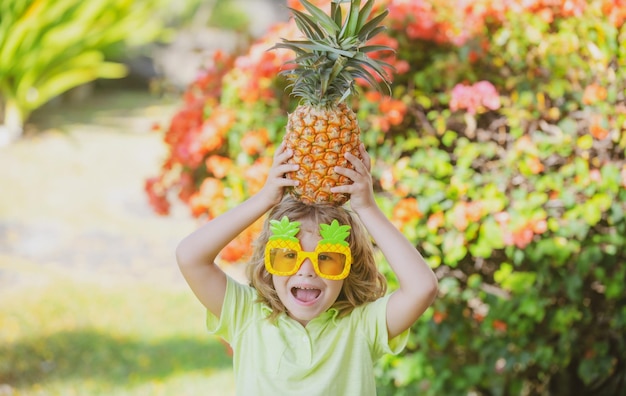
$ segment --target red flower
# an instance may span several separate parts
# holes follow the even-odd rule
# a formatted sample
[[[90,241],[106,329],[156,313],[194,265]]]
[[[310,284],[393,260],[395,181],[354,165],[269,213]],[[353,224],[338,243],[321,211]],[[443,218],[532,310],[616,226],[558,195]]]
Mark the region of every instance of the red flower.
[[[144,186],[144,188],[148,196],[149,202],[150,205],[157,214],[162,215],[169,215],[170,205],[166,196],[166,191],[162,183],[161,179],[157,177],[153,177],[146,180]]]
[[[185,203],[188,203],[193,194],[196,192],[196,187],[194,182],[192,172],[181,172],[179,183],[180,188],[178,196],[181,201]]]
[[[499,320],[498,321],[497,319],[493,321],[492,326],[495,330],[500,332],[504,332],[507,330],[507,326],[508,327],[506,322]]]

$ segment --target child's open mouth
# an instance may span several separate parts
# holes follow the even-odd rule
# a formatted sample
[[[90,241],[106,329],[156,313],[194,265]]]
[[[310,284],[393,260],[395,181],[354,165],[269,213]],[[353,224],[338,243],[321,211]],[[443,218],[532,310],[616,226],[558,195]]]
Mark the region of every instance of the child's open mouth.
[[[292,295],[298,300],[305,303],[311,302],[317,299],[321,293],[320,289],[305,287],[301,287],[297,286],[292,288],[291,291]]]

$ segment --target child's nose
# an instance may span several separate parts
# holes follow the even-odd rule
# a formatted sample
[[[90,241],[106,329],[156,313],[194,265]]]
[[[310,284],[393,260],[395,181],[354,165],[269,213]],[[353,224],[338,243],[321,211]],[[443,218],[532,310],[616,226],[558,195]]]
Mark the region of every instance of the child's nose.
[[[297,273],[297,275],[302,276],[311,277],[316,275],[312,262],[309,258],[305,258],[305,259],[302,264]]]

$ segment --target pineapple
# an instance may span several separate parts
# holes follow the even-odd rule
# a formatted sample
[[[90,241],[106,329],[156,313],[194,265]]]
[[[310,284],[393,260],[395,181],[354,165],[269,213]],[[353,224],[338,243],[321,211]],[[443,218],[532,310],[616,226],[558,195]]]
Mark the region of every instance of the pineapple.
[[[287,216],[283,216],[280,221],[276,220],[270,220],[270,230],[272,234],[269,238],[269,241],[279,241],[284,244],[279,247],[281,248],[299,250],[300,242],[296,236],[300,230],[300,222],[294,221],[290,221]]]
[[[351,227],[348,225],[341,225],[335,218],[330,224],[320,224],[320,234],[322,238],[318,243],[316,250],[320,251],[324,255],[332,257],[336,254],[342,255],[343,259],[335,260],[318,260],[318,267],[320,272],[331,278],[342,279],[346,277],[349,273],[352,261],[351,252],[349,244],[345,239],[349,237]]]
[[[299,0],[308,13],[291,9],[298,28],[307,38],[302,40],[284,40],[273,47],[293,50],[296,56],[291,62],[295,67],[280,73],[287,75],[293,95],[299,98],[299,106],[289,115],[286,133],[283,139],[287,148],[293,149],[294,155],[289,161],[300,165],[299,171],[287,173],[287,177],[299,181],[299,185],[289,189],[292,195],[306,204],[328,203],[342,206],[349,198],[346,194],[330,193],[330,187],[351,183],[349,179],[336,173],[333,167],[338,166],[352,168],[351,164],[345,159],[344,154],[350,152],[360,158],[360,129],[355,114],[345,102],[351,95],[356,95],[355,78],[361,77],[379,91],[385,87],[389,92],[389,78],[383,67],[390,67],[388,63],[368,57],[369,52],[392,49],[386,46],[364,45],[367,41],[385,29],[379,24],[387,14],[386,10],[368,21],[375,0],[368,0],[361,9],[361,0],[332,0],[330,16],[306,0]],[[344,20],[341,4],[346,2],[350,5]]]
[[[349,244],[345,239],[349,236],[351,227],[348,225],[340,225],[338,221],[335,219],[329,224],[320,224],[320,234],[322,238],[318,243],[319,249],[323,251],[326,248],[333,246],[340,247],[340,253],[347,255],[350,251]]]

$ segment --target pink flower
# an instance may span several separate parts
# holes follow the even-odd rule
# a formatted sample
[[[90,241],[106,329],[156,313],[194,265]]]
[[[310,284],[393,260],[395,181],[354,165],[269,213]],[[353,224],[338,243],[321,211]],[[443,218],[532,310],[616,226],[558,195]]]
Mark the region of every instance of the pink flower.
[[[484,109],[495,110],[499,109],[501,104],[497,90],[489,81],[480,81],[472,85],[457,84],[453,89],[451,93],[450,108],[453,111],[461,110],[463,109],[472,114]]]
[[[494,85],[487,81],[479,81],[473,85],[475,92],[480,96],[482,105],[487,108],[491,110],[496,110],[500,108],[500,99],[497,91]]]

